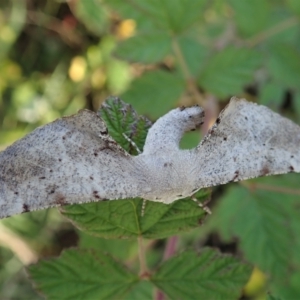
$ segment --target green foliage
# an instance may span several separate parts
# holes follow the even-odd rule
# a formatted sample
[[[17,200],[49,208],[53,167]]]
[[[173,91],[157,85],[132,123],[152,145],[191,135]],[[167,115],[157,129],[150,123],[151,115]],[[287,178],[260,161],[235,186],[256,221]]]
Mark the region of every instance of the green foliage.
[[[144,215],[142,215],[143,199],[126,199],[124,200],[119,200],[96,203],[91,203],[79,206],[75,205],[69,206],[63,208],[63,214],[72,220],[76,226],[88,233],[101,237],[108,238],[130,238],[137,237],[141,235],[146,238],[150,238],[154,239],[163,238],[197,227],[206,214],[195,201],[184,199],[176,201],[172,204],[168,205],[161,203],[155,203],[147,200]],[[206,200],[208,195],[204,193],[202,197]]]
[[[277,45],[273,47],[272,52],[268,60],[268,67],[272,75],[272,79],[281,84],[289,88],[299,88],[300,72],[300,51],[296,49],[293,45],[283,44],[281,45]]]
[[[122,99],[127,102],[133,105],[138,112],[156,117],[157,118],[161,116],[161,112],[165,113],[169,111],[172,107],[174,103],[174,99],[177,99],[184,93],[185,89],[184,83],[181,78],[170,73],[165,71],[159,70],[147,73],[143,76],[135,80],[134,84],[122,95]]]
[[[124,149],[130,153],[137,153],[136,149],[133,149],[133,145],[124,137],[124,133],[131,141],[133,141],[141,152],[145,141],[148,130],[151,126],[151,122],[146,118],[142,116],[138,116],[136,112],[130,105],[126,104],[119,99],[114,97],[111,97],[106,100],[104,104],[99,111],[99,114],[104,121],[106,122],[110,136],[112,136],[116,142],[121,145]]]
[[[157,31],[159,32],[142,33],[144,34],[135,36],[121,43],[115,52],[115,56],[131,61],[146,63],[154,63],[162,61],[171,50],[171,37],[165,33]]]
[[[300,275],[300,237],[298,233],[300,228],[299,211],[299,194],[284,194],[292,187],[299,182],[299,174],[288,174],[290,175],[273,178],[266,178],[252,181],[247,188],[239,186],[230,188],[223,198],[214,215],[214,226],[222,235],[226,239],[230,239],[230,237],[237,237],[240,241],[240,246],[247,259],[257,265],[270,276],[279,291],[284,290],[283,295],[288,291],[289,296],[286,299],[298,298],[296,296],[299,291],[295,284],[296,280]],[[298,292],[291,292],[294,288]]]
[[[252,268],[246,264],[243,264],[237,260],[231,257],[222,255],[217,251],[212,249],[203,249],[199,255],[193,251],[187,251],[177,256],[170,259],[161,266],[152,280],[157,286],[168,294],[171,299],[195,299],[195,297],[203,299],[238,299],[241,289],[244,286],[248,279]]]
[[[68,250],[63,253],[59,259],[45,260],[36,265],[32,265],[29,269],[31,277],[36,283],[38,288],[46,294],[49,299],[111,299],[120,297],[138,281],[138,276],[129,271],[123,266],[115,261],[112,257],[99,251]]]
[[[243,87],[251,81],[254,72],[260,64],[260,56],[253,52],[247,49],[228,47],[221,52],[215,55],[206,65],[198,80],[199,84],[209,91],[220,97],[224,98],[229,95],[241,93]]]
[[[295,120],[300,120],[300,20],[300,2],[296,0],[209,1],[205,0],[155,0],[139,1],[105,0],[71,1],[39,0],[25,1],[13,0],[0,2],[0,149],[41,125],[85,107],[96,111],[108,95],[119,95],[139,112],[154,121],[172,108],[182,105],[200,104],[205,106],[208,124],[231,96],[242,96],[250,100],[266,105]],[[243,292],[245,298],[257,299],[265,291],[270,291],[270,295],[264,294],[265,298],[283,300],[300,298],[299,282],[300,278],[299,203],[298,176],[290,175],[256,180],[244,186],[225,186],[215,192],[213,214],[206,219],[203,210],[188,198],[169,205],[147,201],[142,217],[142,199],[128,199],[64,207],[63,214],[79,228],[79,250],[66,250],[59,259],[43,260],[30,268],[30,272],[39,289],[51,299],[80,298],[80,292],[86,293],[82,298],[160,299],[155,289],[160,288],[169,298],[237,299],[249,275],[250,267],[232,257],[224,256],[213,250],[204,248],[199,255],[192,250],[176,256],[176,247],[169,249],[176,234],[180,234],[176,245],[181,249],[209,246],[214,246],[240,256],[264,272],[268,279],[263,291]],[[32,213],[1,221],[1,225],[15,233],[27,245],[41,256],[57,255],[66,245],[61,242],[71,240],[70,245],[77,246],[76,238],[60,237],[65,231],[75,233],[69,222],[52,210],[48,213],[42,212]],[[111,136],[130,154],[137,155],[135,147],[124,137],[123,133],[142,150],[150,122],[136,113],[131,107],[112,97],[99,112],[107,124]],[[13,252],[0,247],[0,298],[20,299],[24,298],[41,299],[32,290],[22,271],[17,249],[8,245]],[[139,274],[138,246],[135,240],[142,237],[149,239],[144,248],[149,274]],[[194,146],[199,137],[198,132],[184,138],[184,148]],[[199,201],[206,201],[210,194],[209,190],[197,195]],[[255,285],[255,279],[251,278],[251,286]],[[168,240],[155,241],[168,236]]]
[[[29,271],[39,290],[46,294],[49,299],[68,299],[76,297],[76,299],[136,299],[143,296],[149,297],[150,283],[141,281],[139,277],[128,270],[109,255],[101,251],[67,250],[58,259],[45,260],[36,265],[30,266]],[[223,256],[215,250],[205,248],[199,255],[190,250],[163,263],[154,275],[150,275],[148,280],[155,286],[164,291],[173,299],[178,297],[186,299],[194,299],[195,295],[209,299],[232,299],[239,296],[241,289],[249,277],[252,268],[247,265],[242,264],[232,257]],[[129,291],[129,295],[123,295]]]

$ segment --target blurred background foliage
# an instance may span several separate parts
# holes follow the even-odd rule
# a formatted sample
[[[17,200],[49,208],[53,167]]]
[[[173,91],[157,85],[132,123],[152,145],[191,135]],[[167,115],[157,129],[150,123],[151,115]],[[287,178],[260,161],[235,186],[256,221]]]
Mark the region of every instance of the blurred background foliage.
[[[0,150],[34,129],[61,116],[75,113],[82,108],[97,110],[105,98],[113,94],[132,104],[136,110],[154,120],[172,108],[181,105],[199,104],[205,107],[207,120],[202,135],[233,94],[263,104],[296,121],[300,121],[300,2],[296,0],[216,0],[212,1],[202,0],[83,0],[0,0]],[[275,278],[275,290],[285,299],[300,299],[300,270],[299,203],[298,176],[284,176],[250,183],[243,186],[220,187],[214,190],[212,205],[214,214],[204,226],[189,233],[181,235],[177,242],[177,250],[190,246],[211,245],[249,260],[257,266],[244,292],[243,299],[266,299],[269,288],[268,278]],[[101,247],[129,264],[135,264],[137,256],[135,242],[101,240],[78,233],[55,209],[13,217],[0,222],[0,299],[41,299],[34,291],[22,267],[42,257],[57,255],[65,248],[76,245],[83,247]],[[156,263],[163,253],[166,241],[150,241],[147,247],[149,251],[149,261]],[[199,141],[199,132],[185,138],[182,147],[190,147]]]

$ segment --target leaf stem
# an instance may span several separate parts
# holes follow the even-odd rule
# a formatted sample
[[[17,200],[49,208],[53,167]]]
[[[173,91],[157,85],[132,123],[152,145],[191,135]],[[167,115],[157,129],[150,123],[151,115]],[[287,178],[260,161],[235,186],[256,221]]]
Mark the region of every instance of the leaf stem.
[[[140,272],[139,275],[141,279],[149,279],[149,275],[150,275],[146,262],[145,251],[143,241],[143,237],[140,235],[137,240],[138,240],[138,252],[140,268]]]
[[[261,32],[245,41],[247,46],[252,47],[253,47],[267,39],[289,28],[298,24],[299,24],[299,20],[295,17],[292,17],[272,27],[267,29],[267,30]]]
[[[264,190],[281,193],[293,195],[300,195],[300,190],[289,188],[263,184],[259,183],[249,183],[241,182],[240,184],[248,189],[252,191],[256,189]]]
[[[167,241],[167,242],[164,253],[163,259],[164,261],[167,260],[175,254],[178,241],[178,236],[171,236]],[[164,294],[161,290],[158,290],[156,291],[155,300],[163,300],[165,299],[165,295]]]
[[[172,47],[175,55],[178,61],[178,63],[182,71],[187,84],[187,89],[191,96],[195,98],[198,104],[203,106],[204,104],[204,100],[198,89],[197,85],[194,78],[190,72],[187,64],[183,54],[176,38],[174,36],[172,39]]]

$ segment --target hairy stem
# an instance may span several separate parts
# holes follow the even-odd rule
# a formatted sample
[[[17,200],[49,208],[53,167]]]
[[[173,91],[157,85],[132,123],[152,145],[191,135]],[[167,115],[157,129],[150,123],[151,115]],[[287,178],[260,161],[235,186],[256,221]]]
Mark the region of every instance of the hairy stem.
[[[140,268],[140,274],[139,272],[140,277],[146,279],[149,275],[149,273],[146,262],[145,251],[144,247],[143,240],[142,236],[139,236],[138,239],[138,252]]]

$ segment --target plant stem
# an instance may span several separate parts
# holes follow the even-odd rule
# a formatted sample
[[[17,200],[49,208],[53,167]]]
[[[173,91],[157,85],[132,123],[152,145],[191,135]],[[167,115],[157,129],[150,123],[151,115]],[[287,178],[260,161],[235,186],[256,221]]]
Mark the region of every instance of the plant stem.
[[[204,104],[204,100],[198,89],[197,85],[194,78],[190,72],[188,66],[186,62],[183,54],[178,43],[177,39],[174,37],[172,40],[172,44],[174,53],[178,61],[178,63],[182,71],[187,84],[187,89],[191,96],[195,98],[198,104],[203,106]]]
[[[263,184],[257,183],[249,183],[241,182],[240,184],[245,187],[249,189],[249,190],[253,190],[257,189],[264,190],[281,193],[293,195],[300,195],[300,190],[289,188]]]
[[[143,244],[143,240],[142,236],[139,236],[138,239],[138,252],[140,268],[140,274],[139,274],[141,278],[145,279],[149,277],[149,271],[147,267],[145,253],[144,245]]]
[[[178,240],[178,236],[173,236],[168,239],[164,253],[164,255],[163,259],[166,260],[167,260],[175,254]]]
[[[164,261],[169,259],[169,258],[175,254],[176,250],[176,248],[178,240],[178,236],[171,236],[167,241],[167,242],[164,253],[163,259]],[[165,298],[165,296],[163,292],[159,290],[157,290],[155,296],[155,300],[164,300]]]
[[[299,24],[299,20],[295,17],[291,18],[290,18],[278,24],[277,24],[273,27],[266,29],[268,30],[263,31],[256,35],[246,40],[246,45],[250,47],[253,47],[267,39],[291,27]]]

